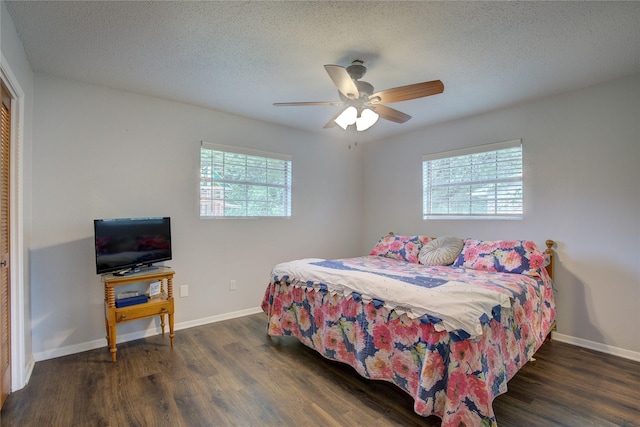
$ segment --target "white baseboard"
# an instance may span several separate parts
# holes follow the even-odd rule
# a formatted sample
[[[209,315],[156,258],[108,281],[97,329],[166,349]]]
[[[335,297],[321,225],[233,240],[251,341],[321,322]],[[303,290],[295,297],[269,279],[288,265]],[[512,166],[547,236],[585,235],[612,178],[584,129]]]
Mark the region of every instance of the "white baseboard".
[[[174,330],[180,330],[203,325],[246,316],[264,312],[260,307],[254,307],[256,308],[247,309],[230,313],[227,313],[187,322],[182,322],[179,324],[175,325]],[[265,331],[266,329],[266,322],[265,324]]]
[[[102,338],[96,340],[58,348],[33,354],[33,357],[36,362],[82,352],[99,348],[106,348],[106,338]],[[248,309],[238,311],[191,321],[177,323],[173,326],[175,331],[217,322],[246,316],[263,312],[259,306],[254,308]],[[160,328],[155,326],[145,330],[121,335],[118,335],[116,342],[121,343],[143,338],[156,335],[160,333]]]
[[[570,344],[589,349],[612,355],[640,362],[640,352],[637,352],[608,345],[571,336],[553,332],[552,334],[553,340]]]
[[[35,358],[33,356],[29,357],[25,366],[23,374],[23,383],[20,387],[16,389],[12,389],[12,392],[14,392],[25,387],[28,383],[30,379],[32,373],[35,366],[35,362],[36,362]]]

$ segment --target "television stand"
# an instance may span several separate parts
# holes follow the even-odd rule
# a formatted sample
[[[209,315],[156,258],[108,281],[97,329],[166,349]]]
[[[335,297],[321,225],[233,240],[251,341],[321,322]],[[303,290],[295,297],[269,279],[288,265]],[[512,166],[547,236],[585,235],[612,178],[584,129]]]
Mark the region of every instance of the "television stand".
[[[105,322],[107,345],[112,356],[112,361],[116,363],[116,347],[117,325],[126,322],[159,316],[163,336],[165,331],[165,314],[168,314],[170,344],[174,347],[174,312],[173,281],[174,271],[167,267],[153,267],[151,271],[144,269],[138,272],[132,272],[123,276],[114,274],[106,274],[102,276],[105,295],[104,307],[105,311]],[[115,287],[126,284],[152,282],[161,281],[161,293],[159,297],[154,297],[145,303],[117,308],[115,304]]]

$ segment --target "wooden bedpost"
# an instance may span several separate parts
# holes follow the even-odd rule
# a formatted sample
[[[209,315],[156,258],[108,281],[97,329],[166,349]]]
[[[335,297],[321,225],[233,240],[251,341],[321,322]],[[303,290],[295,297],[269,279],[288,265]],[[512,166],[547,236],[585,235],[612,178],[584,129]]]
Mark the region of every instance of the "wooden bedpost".
[[[551,248],[554,246],[555,242],[552,240],[546,240],[546,244],[547,248],[545,251],[548,257],[548,264],[546,268],[549,274],[552,279],[554,278],[554,250]]]
[[[552,240],[546,240],[545,244],[546,244],[547,248],[545,251],[548,257],[548,264],[546,268],[551,278],[554,279],[554,259],[555,253],[553,249],[555,242]],[[551,325],[546,339],[551,342],[552,340],[552,332],[557,330],[557,324],[555,319]]]

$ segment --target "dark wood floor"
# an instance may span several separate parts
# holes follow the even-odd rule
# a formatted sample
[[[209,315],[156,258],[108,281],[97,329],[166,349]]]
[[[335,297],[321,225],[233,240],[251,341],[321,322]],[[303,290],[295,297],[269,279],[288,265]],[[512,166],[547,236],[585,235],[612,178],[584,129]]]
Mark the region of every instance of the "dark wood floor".
[[[265,333],[266,315],[258,314],[180,331],[175,334],[175,349],[170,348],[168,336],[157,336],[118,345],[118,362],[114,365],[106,348],[36,363],[30,382],[25,388],[10,395],[1,413],[1,426],[307,426],[436,426],[441,423],[434,417],[424,418],[414,413],[412,398],[389,383],[362,379],[348,366],[326,360],[293,338],[268,338]],[[640,426],[640,363],[557,342],[544,343],[535,360],[526,365],[509,383],[509,392],[493,401],[499,426]]]

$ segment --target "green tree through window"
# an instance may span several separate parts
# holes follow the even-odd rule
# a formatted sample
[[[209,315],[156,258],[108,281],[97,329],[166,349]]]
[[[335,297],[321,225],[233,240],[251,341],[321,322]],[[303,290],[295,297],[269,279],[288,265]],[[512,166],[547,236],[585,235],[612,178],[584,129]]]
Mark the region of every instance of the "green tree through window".
[[[200,163],[200,217],[291,217],[291,156],[207,143],[203,142],[201,146]]]

